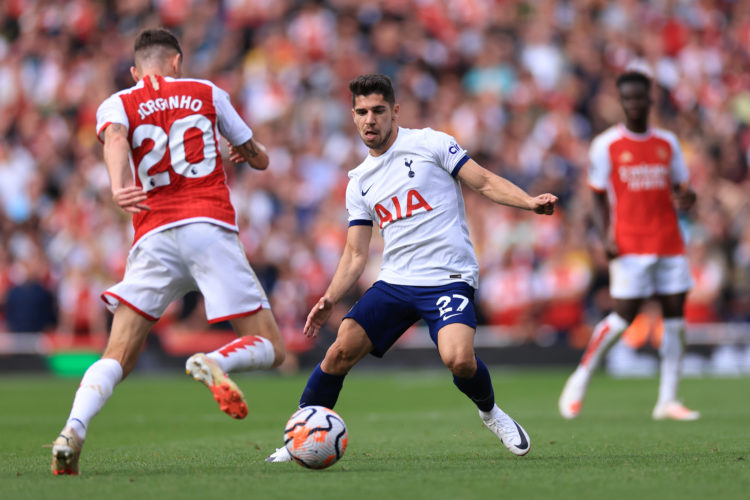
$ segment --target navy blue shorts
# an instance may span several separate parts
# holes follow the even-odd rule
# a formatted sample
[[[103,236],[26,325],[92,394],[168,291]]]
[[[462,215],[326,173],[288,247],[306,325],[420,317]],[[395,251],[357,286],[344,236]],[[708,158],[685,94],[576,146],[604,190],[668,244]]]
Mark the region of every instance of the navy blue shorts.
[[[374,346],[371,354],[381,358],[406,330],[420,319],[424,320],[428,326],[431,339],[437,346],[437,334],[443,326],[454,323],[462,323],[476,329],[476,317],[474,305],[474,289],[465,282],[457,282],[446,285],[432,287],[416,286],[394,285],[378,280],[362,296],[345,316],[354,320],[362,326]]]

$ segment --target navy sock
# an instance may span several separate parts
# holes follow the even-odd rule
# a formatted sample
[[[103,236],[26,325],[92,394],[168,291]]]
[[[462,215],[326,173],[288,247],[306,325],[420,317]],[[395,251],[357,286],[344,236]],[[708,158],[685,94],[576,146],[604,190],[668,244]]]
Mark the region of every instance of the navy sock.
[[[461,378],[454,375],[453,380],[454,384],[477,405],[478,408],[483,411],[490,411],[494,406],[495,402],[493,389],[490,374],[485,364],[477,357],[477,369],[474,375],[470,378]]]
[[[342,387],[344,379],[346,375],[334,375],[328,374],[322,371],[320,364],[318,364],[309,377],[307,384],[301,396],[299,404],[300,408],[314,405],[323,406],[332,410],[335,405]]]

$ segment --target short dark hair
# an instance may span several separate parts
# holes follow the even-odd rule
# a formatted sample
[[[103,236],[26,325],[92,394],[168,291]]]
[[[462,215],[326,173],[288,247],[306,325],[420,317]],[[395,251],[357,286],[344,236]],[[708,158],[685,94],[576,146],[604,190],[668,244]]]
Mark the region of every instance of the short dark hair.
[[[163,28],[159,28],[155,29],[148,29],[141,32],[136,38],[134,46],[134,54],[154,47],[161,47],[171,49],[175,51],[182,56],[183,54],[177,38],[169,31]]]
[[[391,79],[387,75],[381,74],[365,74],[356,78],[349,83],[349,88],[352,94],[352,104],[354,107],[356,96],[366,96],[372,94],[378,94],[382,95],[384,100],[392,107],[395,105],[395,94]]]
[[[623,84],[628,83],[640,83],[645,86],[647,91],[651,89],[651,78],[644,74],[640,72],[636,71],[627,71],[619,76],[616,81],[616,85],[619,89]]]

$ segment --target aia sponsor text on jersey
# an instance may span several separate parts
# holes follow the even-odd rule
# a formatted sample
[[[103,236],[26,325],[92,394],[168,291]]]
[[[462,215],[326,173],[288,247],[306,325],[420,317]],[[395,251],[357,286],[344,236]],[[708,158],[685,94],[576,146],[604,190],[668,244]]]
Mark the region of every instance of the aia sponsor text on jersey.
[[[388,207],[383,204],[377,203],[374,208],[379,218],[379,228],[383,229],[389,224],[398,220],[408,218],[420,212],[428,212],[433,209],[420,193],[415,189],[411,189],[401,199],[405,201],[406,210],[402,210],[402,204],[397,195],[390,198],[389,202],[384,202]]]

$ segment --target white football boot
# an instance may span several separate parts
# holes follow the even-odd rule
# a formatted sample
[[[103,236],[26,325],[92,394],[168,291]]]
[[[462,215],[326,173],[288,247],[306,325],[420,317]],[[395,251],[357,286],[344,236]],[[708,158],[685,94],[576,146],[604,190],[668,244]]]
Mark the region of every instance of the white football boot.
[[[489,412],[484,412],[480,410],[479,414],[486,427],[490,429],[512,453],[518,456],[526,455],[530,450],[530,439],[526,432],[516,421],[506,414],[495,405],[493,409]]]
[[[226,373],[224,373],[216,362],[203,353],[197,353],[188,358],[186,365],[186,373],[195,379],[208,387],[221,410],[232,417],[238,419],[244,419],[248,412],[248,409],[245,398],[242,392],[235,382],[230,379]]]
[[[277,448],[274,452],[265,459],[265,461],[271,463],[288,462],[292,461],[291,455],[287,449],[285,445],[280,448]]]
[[[581,410],[588,385],[591,377],[590,372],[586,369],[578,367],[567,380],[558,402],[559,411],[562,417],[566,419],[573,419],[577,417]]]
[[[52,449],[51,472],[55,475],[76,475],[80,472],[78,464],[84,440],[79,437],[72,427],[66,426],[53,443]]]
[[[700,413],[697,411],[688,409],[680,401],[670,401],[665,403],[657,404],[654,409],[652,414],[653,420],[664,420],[669,419],[679,421],[694,421],[700,419]]]

